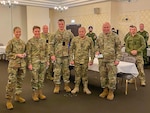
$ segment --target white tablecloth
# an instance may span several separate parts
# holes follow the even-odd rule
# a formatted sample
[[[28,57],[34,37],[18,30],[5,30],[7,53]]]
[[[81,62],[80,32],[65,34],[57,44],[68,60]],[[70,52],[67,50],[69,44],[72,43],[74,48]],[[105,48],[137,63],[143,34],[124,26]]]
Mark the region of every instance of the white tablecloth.
[[[147,48],[147,56],[149,56],[150,58],[150,48]]]
[[[0,54],[4,54],[5,52],[6,46],[0,46]]]
[[[118,66],[117,67],[118,74],[120,72],[124,73],[128,73],[132,74],[136,77],[137,77],[139,73],[137,69],[135,64],[133,63],[126,62],[120,61]],[[99,71],[98,59],[96,58],[95,57],[93,65],[88,67],[89,70],[100,72]]]

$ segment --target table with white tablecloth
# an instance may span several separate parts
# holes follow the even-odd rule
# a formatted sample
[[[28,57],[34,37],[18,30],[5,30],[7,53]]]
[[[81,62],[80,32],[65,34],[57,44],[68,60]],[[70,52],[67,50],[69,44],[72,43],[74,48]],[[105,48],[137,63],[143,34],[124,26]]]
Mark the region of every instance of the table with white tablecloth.
[[[0,60],[3,60],[1,59],[6,60],[6,56],[5,52],[6,46],[0,46]]]
[[[139,73],[138,72],[136,65],[133,63],[120,61],[118,65],[117,66],[117,72],[120,73],[120,72],[125,73],[129,73],[135,76],[136,77],[137,77]],[[96,58],[95,57],[93,65],[88,67],[88,69],[94,71],[99,72],[99,70],[98,59]]]
[[[0,46],[0,54],[4,54],[5,52],[6,46]]]

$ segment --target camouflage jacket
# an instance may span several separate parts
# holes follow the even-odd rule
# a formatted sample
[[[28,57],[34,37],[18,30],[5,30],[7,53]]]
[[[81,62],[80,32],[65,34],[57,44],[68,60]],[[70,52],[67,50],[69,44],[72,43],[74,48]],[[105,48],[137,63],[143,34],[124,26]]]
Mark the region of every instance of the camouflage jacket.
[[[149,46],[147,44],[149,37],[149,33],[148,32],[144,30],[143,32],[138,31],[137,33],[143,36],[145,40],[146,46]]]
[[[145,41],[143,37],[144,36],[142,36],[138,34],[134,35],[136,36],[131,36],[131,35],[127,38],[125,47],[126,53],[127,51],[130,55],[132,53],[129,53],[133,50],[137,50],[138,54],[137,52],[137,55],[143,55],[143,50],[144,50],[146,46]]]
[[[51,47],[50,46],[51,50],[51,54],[56,56],[57,57],[69,56],[69,49],[70,43],[72,39],[74,36],[70,31],[66,30],[62,32],[61,32],[58,30],[53,36],[51,44],[50,43]]]
[[[107,62],[108,61],[120,61],[121,55],[121,42],[117,34],[116,34],[112,32],[111,32],[107,34],[102,33],[100,34],[96,41],[96,51],[100,52],[103,56],[103,57],[102,59]]]
[[[84,64],[84,63],[88,63],[89,61],[89,55],[90,55],[92,62],[94,59],[94,55],[95,57],[94,50],[94,45],[93,40],[89,37],[85,36],[84,38],[81,38],[78,36],[72,39],[74,40],[71,41],[70,52],[70,61],[73,61],[73,59],[75,63]]]
[[[25,53],[26,47],[25,43],[20,39],[14,38],[10,40],[7,45],[6,50],[6,54],[9,61],[9,67],[22,67],[26,66],[26,63],[24,58],[20,58],[15,55],[17,54],[21,54]]]
[[[35,37],[31,38],[29,41],[28,39],[27,46],[27,53],[28,63],[31,64],[39,62],[44,63],[49,61],[49,55],[46,42],[45,43],[45,39],[41,38],[36,38]]]

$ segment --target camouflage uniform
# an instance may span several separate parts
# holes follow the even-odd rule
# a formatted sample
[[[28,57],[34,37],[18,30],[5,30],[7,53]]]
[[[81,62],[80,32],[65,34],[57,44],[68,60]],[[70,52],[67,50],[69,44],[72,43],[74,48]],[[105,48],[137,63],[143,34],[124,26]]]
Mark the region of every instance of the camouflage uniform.
[[[103,58],[99,58],[98,61],[99,59],[99,69],[101,85],[102,88],[107,88],[112,90],[116,89],[116,80],[117,68],[114,64],[115,61],[119,61],[121,57],[121,42],[118,37],[115,33],[111,32],[112,33],[104,34],[105,33],[100,34],[96,41],[96,51],[99,51],[103,56]]]
[[[130,35],[130,32],[129,32],[125,35],[124,40],[125,44],[127,39]]]
[[[95,42],[97,37],[95,33],[92,32],[91,34],[90,32],[85,35],[91,38],[92,38],[93,42],[94,42],[94,46],[95,46]]]
[[[129,36],[126,41],[126,46],[125,46],[127,54],[128,53],[132,56],[136,58],[136,63],[139,74],[138,76],[141,81],[141,82],[145,82],[145,75],[143,67],[144,62],[143,59],[143,50],[144,50],[146,46],[145,41],[143,37],[144,36],[142,36],[138,34],[134,35],[136,36]],[[137,50],[137,55],[136,56],[131,55],[130,51],[131,52],[133,50]]]
[[[48,48],[47,49],[49,50],[46,50],[50,52],[50,45],[49,45],[52,40],[52,36],[49,32],[48,34],[41,33],[41,38],[44,38]],[[51,58],[49,58],[49,66],[46,72],[47,78],[48,79],[52,79],[53,71],[53,64],[51,60]]]
[[[48,62],[49,56],[47,49],[45,40],[42,38],[36,38],[35,37],[31,38],[29,41],[28,39],[27,46],[27,51],[28,65],[30,65],[31,63],[32,67],[32,71],[31,69],[32,75],[31,83],[32,85],[32,90],[35,91],[39,89],[42,89],[44,85],[45,84],[43,84],[46,71],[46,67],[47,65],[46,63]]]
[[[90,53],[91,59],[93,62],[94,58],[94,45],[92,39],[86,36],[85,35],[84,39],[79,37],[80,36],[76,37],[72,40],[70,50],[70,60],[73,61],[74,61],[75,69],[75,87],[79,87],[81,79],[82,78],[83,85],[86,86],[87,86],[88,82],[88,78],[87,73],[88,69],[89,57],[89,51]]]
[[[54,80],[53,80],[55,84],[60,84],[61,74],[63,77],[63,79],[65,83],[69,83],[70,82],[69,79],[70,75],[69,70],[69,45],[71,40],[74,36],[73,35],[70,31],[66,30],[65,30],[62,32],[59,31],[59,30],[54,34],[53,39],[53,41],[51,43],[51,54],[55,56],[56,58],[56,62],[54,64]]]
[[[148,43],[149,36],[148,32],[144,30],[143,32],[138,31],[137,33],[143,36],[145,40],[146,46],[146,47],[143,51],[143,56],[144,64],[148,64],[147,50],[148,46],[147,41]]]
[[[24,58],[20,58],[15,55],[18,54],[24,54],[25,52],[25,44],[21,39],[13,38],[13,39],[9,41],[7,46],[6,49],[6,54],[8,58],[9,62],[8,69],[8,82],[6,86],[6,98],[8,99],[12,99],[13,97],[13,93],[15,87],[15,94],[18,95],[22,93],[22,83],[24,79],[26,70],[26,63]]]

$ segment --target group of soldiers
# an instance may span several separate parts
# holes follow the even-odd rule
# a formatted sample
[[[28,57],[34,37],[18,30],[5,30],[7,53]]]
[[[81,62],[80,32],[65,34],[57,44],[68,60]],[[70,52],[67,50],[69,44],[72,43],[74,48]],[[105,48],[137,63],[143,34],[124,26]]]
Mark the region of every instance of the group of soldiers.
[[[116,82],[117,66],[121,58],[121,42],[117,34],[111,32],[111,26],[109,22],[105,22],[102,27],[102,32],[97,38],[94,33],[94,38],[90,38],[86,33],[85,27],[80,27],[78,30],[78,35],[76,38],[69,30],[65,30],[65,21],[62,19],[58,19],[58,29],[55,34],[52,35],[48,33],[48,26],[46,25],[43,26],[43,31],[44,32],[40,33],[40,26],[33,26],[33,32],[34,36],[28,40],[27,45],[20,39],[21,33],[21,28],[17,27],[14,28],[14,38],[9,41],[6,50],[6,54],[8,58],[9,62],[8,69],[8,81],[6,87],[6,100],[7,98],[6,105],[7,109],[13,109],[12,98],[13,100],[13,93],[15,89],[15,100],[21,103],[25,103],[25,98],[21,97],[22,89],[22,83],[24,79],[26,71],[26,66],[30,70],[32,74],[31,81],[31,85],[33,93],[32,96],[33,101],[45,100],[46,98],[42,91],[44,84],[43,84],[45,77],[53,81],[55,85],[54,88],[53,93],[58,94],[60,91],[61,80],[61,76],[63,77],[64,87],[64,91],[74,94],[79,92],[79,86],[82,79],[83,86],[83,92],[87,94],[92,94],[88,87],[88,76],[87,78],[88,65],[92,65],[95,55],[98,56],[99,65],[99,69],[101,84],[102,89],[103,87],[103,92],[99,96],[103,98],[107,97],[108,100],[114,100],[114,91],[116,88]],[[140,67],[143,65],[142,52],[145,48],[145,42],[143,37],[136,36],[131,29],[132,33],[126,40],[126,51],[133,56],[138,59],[137,61],[139,73],[139,78],[142,80],[141,85],[146,85],[144,75],[145,77],[144,70]],[[75,73],[75,85],[73,90],[69,87],[70,79],[69,81],[70,75],[69,65],[74,65]],[[134,45],[130,42],[135,42]],[[133,36],[136,40],[134,41]],[[88,58],[91,57],[91,60]],[[91,27],[88,28],[91,29]]]

